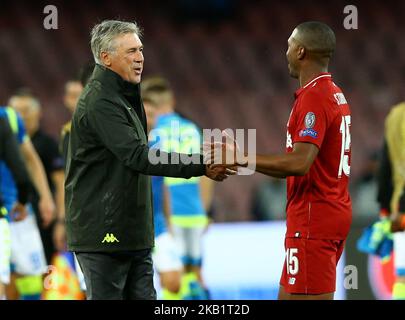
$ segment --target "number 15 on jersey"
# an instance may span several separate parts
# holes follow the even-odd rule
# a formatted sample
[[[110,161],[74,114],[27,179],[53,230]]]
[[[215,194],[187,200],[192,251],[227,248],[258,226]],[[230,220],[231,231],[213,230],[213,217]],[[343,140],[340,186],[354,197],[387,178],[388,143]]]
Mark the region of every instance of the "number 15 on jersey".
[[[342,171],[346,176],[350,176],[350,172],[349,155],[345,153],[350,151],[351,141],[350,127],[351,123],[351,117],[352,116],[348,115],[346,116],[342,116],[342,121],[340,127],[340,132],[342,136],[342,141],[341,154],[338,174],[339,179],[342,175]]]

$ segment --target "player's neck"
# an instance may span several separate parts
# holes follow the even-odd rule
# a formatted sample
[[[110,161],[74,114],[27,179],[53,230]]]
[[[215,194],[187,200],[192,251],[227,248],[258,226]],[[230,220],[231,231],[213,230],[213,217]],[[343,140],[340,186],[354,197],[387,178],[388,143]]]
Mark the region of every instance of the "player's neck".
[[[159,115],[165,115],[169,114],[174,113],[174,109],[172,108],[166,108],[162,109],[159,113]]]
[[[27,132],[30,138],[34,136],[39,130],[39,126],[36,126],[28,129],[27,127]]]
[[[314,67],[309,67],[304,70],[301,70],[299,77],[300,88],[306,85],[307,83],[313,79],[318,75],[322,73],[327,73],[328,71],[328,67],[312,66]]]

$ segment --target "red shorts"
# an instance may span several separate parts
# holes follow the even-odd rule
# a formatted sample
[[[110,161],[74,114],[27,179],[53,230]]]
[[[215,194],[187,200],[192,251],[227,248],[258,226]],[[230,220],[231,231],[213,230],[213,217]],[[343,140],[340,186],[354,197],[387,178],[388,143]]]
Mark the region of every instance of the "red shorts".
[[[336,267],[343,251],[345,240],[324,240],[296,238],[285,238],[286,257],[281,278],[280,283],[284,288],[286,293],[295,294],[320,294],[331,293],[335,291],[336,281]]]

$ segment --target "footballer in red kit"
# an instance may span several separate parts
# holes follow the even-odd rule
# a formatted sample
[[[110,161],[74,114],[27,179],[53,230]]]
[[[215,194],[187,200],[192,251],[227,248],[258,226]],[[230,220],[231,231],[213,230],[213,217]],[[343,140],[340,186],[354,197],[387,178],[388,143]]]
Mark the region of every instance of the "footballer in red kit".
[[[344,243],[349,231],[351,222],[351,202],[348,189],[350,170],[350,134],[351,118],[349,106],[339,87],[334,84],[331,74],[321,73],[298,90],[295,94],[296,99],[287,126],[287,136],[286,149],[287,153],[292,152],[294,144],[299,142],[313,144],[319,149],[318,153],[308,173],[303,176],[287,176],[287,230],[285,243],[286,251],[286,258],[281,283],[288,293],[320,294],[335,291],[336,265],[342,252]]]
[[[243,150],[239,150],[236,142],[219,145],[222,150],[219,164],[225,164],[229,167],[236,165],[254,167],[256,171],[269,176],[280,178],[287,178],[287,230],[285,240],[285,249],[286,257],[280,282],[279,299],[286,300],[304,299],[309,300],[333,299],[336,281],[336,267],[344,248],[345,241],[350,229],[352,211],[348,185],[350,172],[351,142],[350,132],[352,123],[349,106],[343,93],[333,81],[328,69],[330,59],[335,51],[336,39],[333,30],[325,24],[317,21],[303,22],[295,28],[288,40],[288,48],[286,54],[289,72],[292,77],[298,79],[301,88],[295,93],[295,100],[287,126],[286,152],[278,155],[243,155]],[[247,163],[229,162],[222,155],[233,151],[236,159],[248,159]],[[211,150],[211,161],[216,158]]]

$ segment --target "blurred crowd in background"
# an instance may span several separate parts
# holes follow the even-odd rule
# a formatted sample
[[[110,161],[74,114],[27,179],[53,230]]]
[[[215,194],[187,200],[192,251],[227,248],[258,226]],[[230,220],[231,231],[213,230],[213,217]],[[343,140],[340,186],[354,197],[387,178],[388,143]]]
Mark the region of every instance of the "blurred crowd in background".
[[[374,175],[378,162],[378,152],[382,145],[383,121],[391,106],[404,100],[405,74],[405,44],[402,40],[405,3],[400,1],[369,1],[356,4],[359,17],[358,30],[347,30],[343,26],[345,1],[265,1],[221,0],[131,1],[118,0],[114,1],[52,1],[58,10],[58,30],[45,30],[43,24],[45,2],[2,1],[0,15],[0,53],[2,68],[0,80],[0,103],[6,105],[9,97],[22,87],[28,88],[38,99],[42,109],[41,125],[55,140],[59,140],[62,126],[71,117],[64,105],[65,84],[78,78],[79,69],[91,60],[89,32],[95,23],[107,18],[117,18],[137,21],[143,29],[145,63],[144,76],[159,75],[169,80],[176,94],[177,109],[203,128],[256,128],[258,154],[285,150],[285,126],[298,83],[288,75],[286,59],[287,39],[295,25],[306,20],[320,20],[330,25],[337,35],[337,49],[331,65],[331,71],[337,84],[342,87],[351,106],[353,118],[352,137],[353,148],[352,181],[353,214],[355,223],[365,224],[378,216]],[[217,186],[211,212],[216,222],[284,219],[285,183],[256,174],[253,179],[236,178]]]

